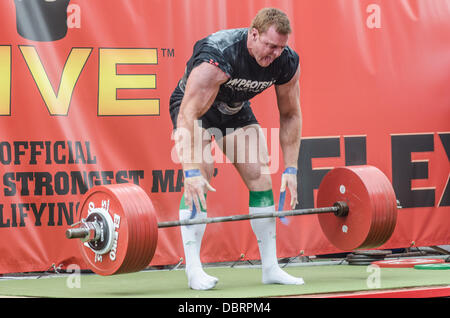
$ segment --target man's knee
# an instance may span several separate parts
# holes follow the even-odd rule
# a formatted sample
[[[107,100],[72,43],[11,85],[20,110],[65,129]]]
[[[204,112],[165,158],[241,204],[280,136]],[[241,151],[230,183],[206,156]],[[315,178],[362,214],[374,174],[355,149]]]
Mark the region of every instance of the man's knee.
[[[247,185],[248,189],[252,191],[259,191],[271,189],[272,187],[270,174],[264,173],[264,166],[259,164],[255,164],[251,165],[247,165],[247,168],[241,169],[241,173],[242,177]]]

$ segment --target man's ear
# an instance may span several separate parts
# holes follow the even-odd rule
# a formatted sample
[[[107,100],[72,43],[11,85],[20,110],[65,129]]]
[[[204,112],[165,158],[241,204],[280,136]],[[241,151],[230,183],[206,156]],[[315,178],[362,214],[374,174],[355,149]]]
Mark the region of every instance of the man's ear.
[[[252,28],[250,31],[251,38],[253,41],[257,41],[256,40],[259,34],[258,30],[256,28]]]

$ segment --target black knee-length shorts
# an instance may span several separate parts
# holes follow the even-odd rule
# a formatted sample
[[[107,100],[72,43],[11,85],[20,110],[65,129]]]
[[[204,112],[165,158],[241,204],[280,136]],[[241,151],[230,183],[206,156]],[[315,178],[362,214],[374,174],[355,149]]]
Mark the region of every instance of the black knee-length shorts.
[[[201,117],[199,119],[203,128],[207,130],[217,139],[227,135],[237,129],[253,124],[259,124],[248,102],[236,114],[230,115],[223,114],[215,105],[212,105],[208,111]],[[170,114],[174,129],[177,128],[176,124],[181,102],[177,101],[170,104]]]

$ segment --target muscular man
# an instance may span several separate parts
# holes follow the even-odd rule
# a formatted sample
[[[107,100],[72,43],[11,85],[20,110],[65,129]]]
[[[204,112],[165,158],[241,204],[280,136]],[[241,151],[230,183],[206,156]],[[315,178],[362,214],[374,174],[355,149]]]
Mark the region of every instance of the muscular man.
[[[291,29],[289,19],[281,10],[266,7],[257,14],[249,28],[221,30],[195,43],[193,54],[187,63],[185,73],[172,94],[170,101],[170,112],[176,135],[175,142],[185,175],[184,184],[184,194],[180,204],[180,219],[206,217],[206,192],[215,190],[209,183],[213,173],[213,162],[195,155],[209,149],[212,136],[240,174],[249,191],[249,213],[253,214],[275,210],[271,180],[268,167],[268,150],[261,129],[251,109],[249,100],[269,87],[275,85],[280,124],[280,143],[283,154],[285,172],[282,176],[281,191],[288,187],[291,197],[290,207],[294,208],[297,203],[297,165],[301,134],[301,114],[299,98],[299,56],[287,45]],[[279,267],[276,254],[276,222],[273,218],[249,220],[257,239],[262,265],[262,282],[266,284],[303,284],[303,279],[290,276]],[[182,237],[186,260],[186,270],[189,288],[203,290],[214,288],[218,280],[204,272],[200,259],[200,247],[206,225],[181,226]],[[241,135],[257,136],[246,143],[229,142]],[[258,134],[248,134],[252,130]],[[242,153],[241,160],[236,160]]]

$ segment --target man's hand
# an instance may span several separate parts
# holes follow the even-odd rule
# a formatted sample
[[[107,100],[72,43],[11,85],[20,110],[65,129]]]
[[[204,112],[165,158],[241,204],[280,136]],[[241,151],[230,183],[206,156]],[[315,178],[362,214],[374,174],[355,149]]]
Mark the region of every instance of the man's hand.
[[[203,176],[199,169],[194,169],[190,170],[185,170],[184,172],[185,176],[184,181],[184,192],[185,204],[192,212],[195,205],[196,211],[201,211],[202,206],[206,211],[207,207],[206,203],[205,194],[209,191],[216,191]]]
[[[295,209],[296,205],[298,204],[297,191],[297,169],[293,167],[288,167],[283,173],[282,175],[280,192],[282,192],[286,190],[286,186],[289,190],[291,199],[290,206],[292,210]]]

